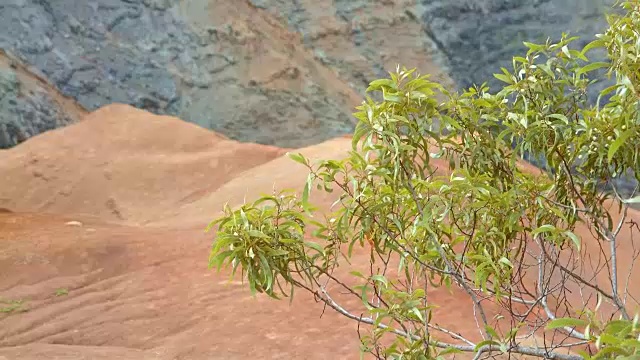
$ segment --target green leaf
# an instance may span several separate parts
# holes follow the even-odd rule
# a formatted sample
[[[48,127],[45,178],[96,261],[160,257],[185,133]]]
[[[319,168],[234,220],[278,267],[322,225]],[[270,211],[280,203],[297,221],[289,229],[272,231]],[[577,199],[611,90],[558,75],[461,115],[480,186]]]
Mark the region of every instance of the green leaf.
[[[411,310],[416,316],[420,321],[424,322],[424,318],[422,314],[418,309],[414,307]]]
[[[402,104],[403,97],[399,95],[390,93],[388,91],[384,91],[383,89],[383,98],[386,102],[387,101],[400,104],[401,102]]]
[[[624,132],[610,145],[607,156],[608,156],[608,161],[611,162],[611,161],[615,155],[618,150],[630,136],[634,133],[634,129],[630,128],[631,129],[628,129]]]
[[[439,353],[440,356],[450,354],[462,353],[462,350],[460,350],[456,348],[452,347],[449,347]]]
[[[580,68],[576,71],[576,75],[579,75],[587,73],[601,68],[610,66],[610,63],[602,62],[595,62],[584,66]]]
[[[513,84],[513,81],[511,77],[503,74],[493,74],[493,76],[499,80],[508,84]]]
[[[371,277],[372,280],[375,281],[382,283],[385,287],[386,289],[388,286],[388,281],[384,276],[377,274]]]
[[[363,122],[358,122],[358,123],[355,128],[354,133],[352,137],[352,149],[355,150],[357,149],[357,145],[358,143],[362,138],[369,130],[369,128],[367,124]]]
[[[516,57],[513,57],[513,59],[515,62],[519,62],[524,64],[528,64],[528,60],[526,58],[518,56],[514,56]]]
[[[305,241],[304,243],[306,246],[311,248],[319,252],[320,253],[324,254],[324,250],[321,245],[318,244],[314,242],[309,241]]]
[[[496,341],[492,340],[485,340],[481,342],[480,342],[475,346],[474,351],[478,351],[481,348],[485,346],[497,346],[501,345]]]
[[[599,47],[603,47],[605,44],[605,42],[604,41],[600,39],[596,39],[588,44],[583,48],[582,53],[585,54],[592,49]]]
[[[640,341],[638,340],[632,339],[628,339],[623,341],[620,343],[620,346],[627,347],[633,347],[639,349],[640,349]],[[637,355],[640,356],[640,354]]]
[[[357,287],[354,289],[361,288],[361,299],[364,306],[369,310],[373,310],[373,306],[372,308],[369,304],[368,297],[368,285],[364,285],[364,286]]]
[[[513,265],[510,260],[505,257],[501,257],[498,262],[503,264],[511,268],[513,268]]]
[[[313,180],[312,174],[309,174],[309,175],[305,184],[302,195],[302,200],[301,198],[303,208],[308,211],[309,207],[309,197]]]
[[[287,152],[287,156],[293,160],[297,162],[306,166],[308,166],[307,160],[304,157],[301,153],[293,153]]]
[[[551,321],[547,324],[545,328],[548,330],[556,329],[558,328],[569,327],[584,326],[588,324],[588,322],[584,320],[580,319],[568,318],[558,318]]]
[[[616,359],[618,358],[610,355],[619,354],[626,354],[625,350],[617,346],[613,346],[609,345],[609,346],[602,348],[597,354],[597,358],[602,359],[609,359],[611,358]]]
[[[366,92],[375,91],[373,90],[378,90],[384,86],[396,89],[396,85],[394,81],[390,79],[379,79],[371,82],[370,82],[369,86],[366,90]]]
[[[577,235],[571,231],[566,231],[565,234],[567,236],[570,238],[576,247],[579,252],[581,248],[581,242]]]
[[[635,92],[635,88],[632,81],[630,80],[628,76],[625,75],[621,77],[620,83],[624,85],[625,85],[634,92]]]
[[[616,345],[621,343],[621,339],[619,337],[609,334],[604,333],[600,335],[598,341],[602,344],[612,345]]]
[[[548,117],[558,119],[562,121],[566,124],[569,124],[569,120],[565,115],[561,114],[550,114],[552,115],[548,115]]]
[[[210,257],[209,263],[209,267],[210,269],[217,265],[217,271],[219,272],[226,258],[233,254],[233,250],[227,250]]]
[[[239,211],[240,216],[244,226],[247,227],[249,227],[249,222],[246,214],[244,210],[241,208]]]
[[[588,62],[589,61],[587,57],[580,51],[574,50],[569,50],[570,53],[572,57],[577,58],[586,62]]]
[[[532,52],[536,52],[544,50],[544,46],[528,42],[523,42],[523,43],[526,47],[530,49],[529,53]]]
[[[556,228],[555,226],[547,224],[543,225],[533,231],[532,234],[534,236],[541,233],[546,232],[550,232],[555,230]]]
[[[285,250],[279,249],[269,249],[266,251],[269,256],[274,256],[272,257],[278,256],[282,256],[290,254],[288,253],[290,252]]]
[[[249,236],[254,237],[266,239],[267,239],[271,238],[259,230],[250,230],[246,232]]]
[[[619,84],[614,84],[604,89],[600,92],[600,96],[605,96],[621,87],[621,85]]]
[[[498,339],[499,337],[499,336],[495,330],[491,327],[487,325],[486,324],[485,329],[490,336],[495,339]]]
[[[258,254],[262,269],[262,270],[266,277],[267,285],[265,289],[264,290],[268,292],[271,288],[273,283],[273,279],[271,269],[267,260],[262,253]]]

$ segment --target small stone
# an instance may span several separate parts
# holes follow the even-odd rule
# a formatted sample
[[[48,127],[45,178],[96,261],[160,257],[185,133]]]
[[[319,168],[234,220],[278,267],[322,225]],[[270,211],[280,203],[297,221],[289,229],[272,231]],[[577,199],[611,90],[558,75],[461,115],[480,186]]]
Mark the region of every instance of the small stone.
[[[80,227],[84,225],[81,222],[77,221],[70,221],[66,223],[65,224],[65,225],[70,226]]]

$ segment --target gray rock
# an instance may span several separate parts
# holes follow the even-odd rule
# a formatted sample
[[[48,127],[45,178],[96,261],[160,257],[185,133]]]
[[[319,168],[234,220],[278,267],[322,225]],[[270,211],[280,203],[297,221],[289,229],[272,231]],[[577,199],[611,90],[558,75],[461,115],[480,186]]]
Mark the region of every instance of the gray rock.
[[[149,110],[164,114],[166,105],[178,97],[175,79],[165,66],[154,64],[144,42],[153,42],[158,39],[149,39],[151,33],[167,37],[160,29],[163,23],[147,24],[152,21],[148,13],[155,9],[164,9],[165,1],[145,2],[149,7],[117,0],[104,0],[78,3],[72,0],[62,0],[51,3],[43,0],[10,0],[4,6],[8,11],[0,11],[0,46],[14,51],[28,63],[42,71],[63,94],[74,98],[85,108],[91,110],[112,102],[122,102],[134,105],[142,103],[143,98],[151,100],[152,106]],[[130,38],[117,39],[123,35]]]
[[[24,128],[20,128],[14,118],[17,118],[15,109],[17,105],[17,94],[19,89],[19,85],[15,73],[4,70],[0,72],[0,109],[3,109],[0,119],[0,148],[7,148],[27,139]]]
[[[219,130],[234,139],[287,146],[291,144],[308,144],[338,135],[351,126],[350,109],[342,104],[332,111],[314,112],[315,129],[300,129],[283,125],[278,122],[293,120],[262,121],[279,116],[268,103],[269,99],[290,98],[320,103],[325,96],[321,93],[307,92],[303,94],[284,90],[279,94],[270,93],[260,101],[240,84],[244,70],[234,69],[238,64],[237,54],[248,40],[229,23],[209,23],[203,28],[193,25],[179,2],[168,0],[96,0],[85,2],[73,0],[5,0],[0,3],[0,47],[16,54],[24,63],[37,69],[63,94],[74,99],[87,110],[93,110],[110,103],[125,103],[159,114],[174,115],[214,130]],[[303,30],[304,9],[296,2],[292,7],[300,20],[298,29]],[[196,8],[207,8],[209,1],[194,0],[190,3]],[[289,115],[309,116],[309,111],[291,110]],[[264,112],[268,113],[259,119],[250,115]],[[286,106],[296,106],[296,100]]]
[[[66,112],[59,103],[55,101],[45,89],[32,86],[26,86],[20,80],[16,72],[10,68],[0,67],[0,148],[9,148],[33,136],[74,122],[79,120]]]
[[[512,56],[525,54],[527,50],[522,41],[544,43],[549,36],[552,41],[558,41],[562,32],[581,37],[573,46],[582,47],[594,39],[594,35],[606,29],[605,13],[610,11],[616,0],[421,0],[420,5],[425,31],[432,38],[449,65],[451,75],[459,86],[463,88],[487,82],[492,89],[500,89],[501,83],[492,76],[500,71],[500,66],[512,70]],[[595,86],[590,95],[591,100],[597,98],[597,92],[608,85],[604,83]],[[604,53],[594,55],[593,60],[603,59]]]

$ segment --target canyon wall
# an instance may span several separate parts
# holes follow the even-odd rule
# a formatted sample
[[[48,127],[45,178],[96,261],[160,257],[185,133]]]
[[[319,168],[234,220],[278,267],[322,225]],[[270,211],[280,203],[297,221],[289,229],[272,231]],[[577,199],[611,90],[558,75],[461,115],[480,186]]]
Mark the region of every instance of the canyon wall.
[[[78,121],[84,111],[91,111],[110,103],[124,103],[159,114],[174,115],[237,140],[289,147],[306,146],[352,131],[354,123],[351,114],[363,96],[367,83],[401,64],[432,74],[436,80],[462,87],[486,81],[495,84],[491,74],[510,63],[511,56],[523,51],[522,40],[536,41],[568,31],[584,37],[583,44],[605,26],[603,14],[613,0],[237,0],[91,0],[3,0],[0,8],[0,148],[7,148],[41,132]]]

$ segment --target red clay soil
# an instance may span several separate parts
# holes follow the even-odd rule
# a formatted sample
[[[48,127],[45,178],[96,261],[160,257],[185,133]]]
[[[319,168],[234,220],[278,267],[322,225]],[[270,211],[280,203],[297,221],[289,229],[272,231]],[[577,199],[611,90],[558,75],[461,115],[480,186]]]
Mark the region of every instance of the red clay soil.
[[[126,105],[110,105],[91,114],[78,124],[45,133],[12,149],[0,151],[0,206],[19,212],[27,211],[63,214],[83,214],[96,216],[103,220],[122,223],[139,224],[172,208],[199,198],[201,193],[215,189],[244,171],[269,161],[285,153],[286,149],[254,144],[241,144],[190,123],[171,117],[153,115]]]
[[[297,359],[358,358],[357,324],[328,310],[322,316],[322,307],[306,294],[298,293],[292,304],[249,295],[248,286],[207,269],[208,251],[213,238],[202,231],[208,222],[217,215],[226,201],[232,206],[280,188],[300,188],[306,176],[305,168],[282,156],[286,150],[252,144],[240,144],[174,118],[156,116],[122,105],[111,105],[89,115],[84,122],[37,136],[10,150],[0,151],[0,207],[8,211],[0,211],[0,295],[2,306],[14,306],[12,311],[0,314],[0,360],[11,359]],[[432,303],[448,305],[434,315],[437,322],[468,334],[476,326],[468,299],[459,293],[440,290],[430,293]],[[298,151],[312,158],[341,158],[350,150],[350,139],[340,138]],[[315,197],[314,201],[325,209],[333,199]],[[368,257],[364,252],[354,260],[354,266],[366,264]],[[346,300],[345,306],[357,308],[357,300]]]

